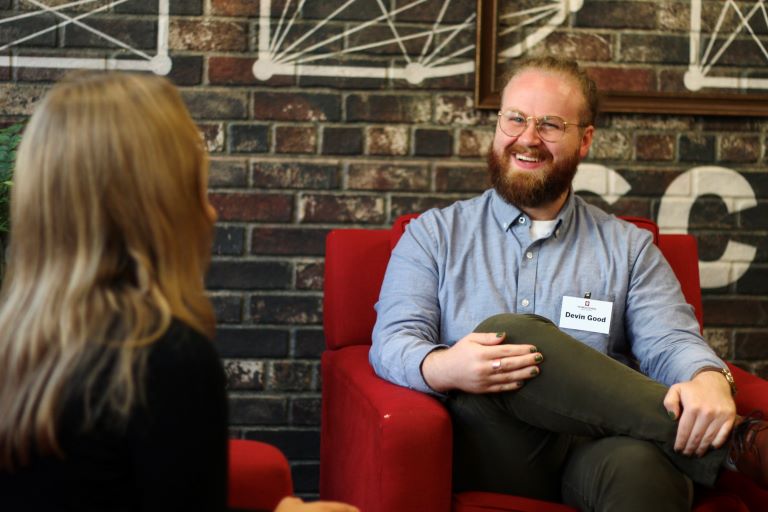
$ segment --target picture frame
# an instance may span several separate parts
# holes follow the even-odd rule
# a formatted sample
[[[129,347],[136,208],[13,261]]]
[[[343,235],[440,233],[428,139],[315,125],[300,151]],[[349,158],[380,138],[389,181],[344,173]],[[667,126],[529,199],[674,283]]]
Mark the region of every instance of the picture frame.
[[[605,91],[601,94],[600,107],[601,112],[618,113],[626,113],[731,116],[744,116],[761,117],[768,116],[768,94],[757,92],[695,92],[623,91]],[[500,87],[501,71],[498,63],[500,51],[499,44],[499,6],[503,0],[477,0],[477,21],[475,95],[475,106],[480,109],[498,109],[500,102]],[[695,3],[702,0],[690,0]]]

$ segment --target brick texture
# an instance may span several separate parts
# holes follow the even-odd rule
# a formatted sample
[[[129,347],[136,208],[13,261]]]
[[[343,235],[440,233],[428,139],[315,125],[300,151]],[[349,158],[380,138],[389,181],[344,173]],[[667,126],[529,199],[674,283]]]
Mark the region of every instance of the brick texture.
[[[320,77],[305,71],[257,77],[260,2],[249,0],[187,0],[170,2],[170,79],[178,85],[210,153],[209,197],[219,216],[206,283],[219,321],[214,343],[224,363],[230,394],[230,431],[236,436],[274,443],[290,458],[296,492],[307,497],[317,496],[319,468],[320,388],[319,358],[324,348],[322,298],[325,237],[334,228],[385,228],[399,215],[445,206],[478,193],[489,187],[485,157],[494,135],[496,111],[475,109],[472,73],[428,79],[416,84],[392,75],[356,77],[333,72]],[[579,192],[586,200],[616,214],[657,218],[662,201],[689,201],[688,230],[697,237],[701,261],[720,264],[733,279],[726,286],[704,289],[705,338],[720,356],[768,378],[768,174],[766,170],[768,123],[764,118],[644,114],[602,114],[588,161],[613,170],[608,185],[624,194],[611,202],[589,191]],[[685,92],[682,80],[688,66],[688,36],[691,14],[688,0],[589,0],[529,53],[565,55],[581,59],[602,90]],[[340,2],[306,2],[282,48],[304,39],[306,65],[322,63],[322,54],[391,39],[383,24],[320,44],[343,28],[359,26],[380,9],[378,0],[358,0],[329,23],[314,29]],[[0,126],[27,117],[52,82],[66,74],[60,69],[0,67]],[[124,2],[94,19],[96,28],[119,33],[121,39],[153,54],[157,38],[157,1]],[[116,48],[83,28],[70,24],[7,51],[50,56],[108,55]],[[400,45],[393,43],[337,55],[333,64],[389,68],[405,65]],[[425,2],[394,16],[404,35],[431,30],[437,14],[433,2]],[[55,16],[48,14],[19,20],[0,29],[0,46],[56,22]],[[722,65],[765,67],[765,58],[743,39],[738,39],[721,58]],[[449,32],[437,34],[431,48],[445,42],[449,53],[474,43],[475,31],[469,28],[448,41]],[[730,241],[755,247],[753,262],[720,262]],[[452,2],[443,19],[447,23],[462,23],[475,12],[475,2]],[[735,174],[713,184],[685,173],[696,167],[727,168]],[[704,1],[704,17],[715,21],[722,2]],[[286,2],[272,0],[272,28],[276,28]],[[414,38],[403,43],[417,59],[424,41]],[[0,10],[11,13],[25,2],[0,0]],[[737,185],[741,187],[728,198],[718,197]],[[474,58],[469,50],[453,60]],[[724,30],[737,22],[726,18]]]

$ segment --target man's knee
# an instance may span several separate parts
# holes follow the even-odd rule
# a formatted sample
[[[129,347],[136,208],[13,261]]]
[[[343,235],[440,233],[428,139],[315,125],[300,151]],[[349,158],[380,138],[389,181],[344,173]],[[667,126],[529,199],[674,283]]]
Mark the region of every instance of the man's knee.
[[[563,495],[566,502],[586,510],[602,511],[613,510],[630,511],[634,510],[675,511],[689,511],[692,503],[692,485],[689,479],[672,465],[663,453],[653,443],[622,437],[611,437],[590,442],[576,450],[567,464],[563,479]]]
[[[474,330],[474,332],[505,332],[507,336],[504,341],[511,343],[532,343],[531,337],[552,336],[566,336],[552,321],[539,315],[527,314],[501,313],[490,317],[481,322]]]

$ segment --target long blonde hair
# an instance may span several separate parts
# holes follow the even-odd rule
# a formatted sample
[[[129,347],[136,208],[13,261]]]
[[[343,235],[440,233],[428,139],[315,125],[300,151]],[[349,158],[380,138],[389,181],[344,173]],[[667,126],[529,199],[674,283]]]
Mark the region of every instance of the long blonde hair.
[[[61,453],[56,431],[63,398],[74,377],[85,380],[86,395],[102,408],[125,418],[142,395],[143,348],[162,336],[173,316],[212,337],[215,317],[204,291],[203,276],[209,261],[213,222],[206,209],[207,158],[200,135],[176,89],[167,80],[155,76],[112,72],[76,74],[54,86],[40,103],[26,127],[18,153],[11,203],[11,236],[7,271],[0,296],[0,468],[26,464],[33,450],[42,454]],[[94,389],[100,373],[108,375],[105,388]],[[87,415],[95,413],[86,402]]]

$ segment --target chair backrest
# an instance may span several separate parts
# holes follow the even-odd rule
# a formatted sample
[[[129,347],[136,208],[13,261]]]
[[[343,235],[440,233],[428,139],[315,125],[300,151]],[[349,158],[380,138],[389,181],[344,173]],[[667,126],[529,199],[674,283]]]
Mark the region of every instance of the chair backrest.
[[[681,285],[682,291],[687,302],[692,305],[701,330],[703,330],[703,310],[699,272],[697,242],[694,236],[689,234],[660,234],[658,243],[660,250],[667,260]]]
[[[338,229],[330,232],[326,241],[326,250],[324,288],[324,331],[327,349],[333,350],[353,345],[370,345],[372,331],[376,316],[373,306],[378,299],[379,292],[391,251],[404,231],[408,222],[418,215],[411,214],[399,217],[390,229]],[[624,217],[624,219],[650,231],[681,284],[685,298],[694,308],[699,324],[703,325],[701,296],[696,239],[691,235],[660,235],[656,224],[648,219],[636,217]]]
[[[326,257],[325,261],[323,311],[324,331],[327,348],[332,350],[353,345],[370,345],[372,331],[376,317],[374,305],[377,300],[391,251],[391,230],[338,229],[330,231],[326,240]]]

